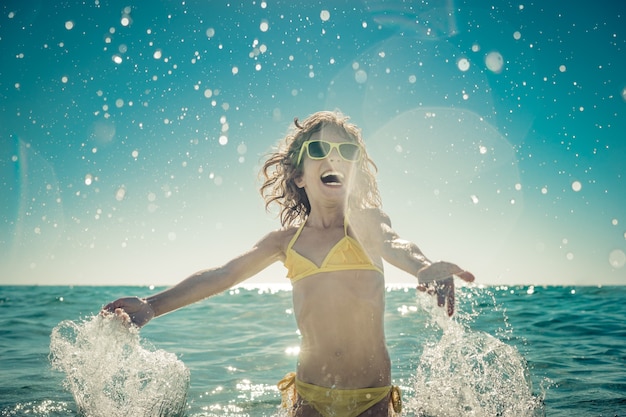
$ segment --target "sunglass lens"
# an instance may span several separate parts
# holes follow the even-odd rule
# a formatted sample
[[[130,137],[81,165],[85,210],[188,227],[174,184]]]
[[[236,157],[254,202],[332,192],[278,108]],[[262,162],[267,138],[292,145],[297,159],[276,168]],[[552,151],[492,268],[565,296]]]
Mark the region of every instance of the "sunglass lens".
[[[330,150],[330,146],[327,142],[319,141],[312,141],[308,143],[308,151],[309,157],[314,158],[320,159],[321,158],[325,158],[328,154]]]
[[[350,161],[355,161],[359,159],[361,150],[359,146],[355,144],[349,143],[344,143],[339,146],[339,150],[343,158]]]

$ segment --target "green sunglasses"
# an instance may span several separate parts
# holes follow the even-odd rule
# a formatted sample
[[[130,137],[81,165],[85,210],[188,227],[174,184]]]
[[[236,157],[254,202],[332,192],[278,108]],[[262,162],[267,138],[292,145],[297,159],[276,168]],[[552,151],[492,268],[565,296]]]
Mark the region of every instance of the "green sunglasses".
[[[309,158],[315,160],[320,160],[328,157],[332,150],[336,149],[341,157],[345,160],[351,162],[358,161],[361,157],[362,153],[362,149],[359,144],[351,142],[330,142],[323,140],[310,140],[303,143],[299,153],[296,166],[300,165],[305,148]]]

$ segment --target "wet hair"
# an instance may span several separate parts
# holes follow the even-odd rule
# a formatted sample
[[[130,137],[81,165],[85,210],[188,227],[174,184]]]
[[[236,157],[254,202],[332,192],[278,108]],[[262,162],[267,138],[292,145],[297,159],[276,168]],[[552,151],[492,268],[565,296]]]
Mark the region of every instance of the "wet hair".
[[[278,205],[280,209],[279,215],[282,226],[290,226],[305,220],[312,208],[304,189],[297,186],[295,181],[302,175],[302,163],[297,166],[297,161],[302,145],[316,132],[327,126],[334,126],[344,131],[349,139],[362,147],[362,158],[357,163],[357,171],[354,178],[355,182],[348,204],[350,209],[377,208],[381,206],[381,200],[375,177],[377,167],[367,154],[361,135],[360,129],[355,125],[348,122],[349,118],[338,111],[321,111],[313,114],[300,122],[296,117],[292,127],[286,136],[280,143],[278,149],[269,156],[262,168],[260,175],[265,179],[259,191],[264,198],[267,211],[274,204]]]

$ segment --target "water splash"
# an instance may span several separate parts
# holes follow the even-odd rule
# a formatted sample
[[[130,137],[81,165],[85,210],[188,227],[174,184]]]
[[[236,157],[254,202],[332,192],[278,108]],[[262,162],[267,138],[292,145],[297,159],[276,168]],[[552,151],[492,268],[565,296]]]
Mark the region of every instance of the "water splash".
[[[534,395],[530,375],[526,361],[516,348],[507,344],[485,332],[470,329],[467,321],[472,319],[473,314],[462,314],[454,320],[448,319],[440,308],[434,307],[431,299],[423,298],[417,301],[429,312],[433,326],[440,330],[437,340],[426,343],[413,381],[415,396],[409,400],[408,407],[420,416],[467,416],[484,417],[493,416],[534,417],[544,415],[541,398]]]
[[[54,328],[51,335],[50,360],[54,369],[64,372],[66,376],[64,384],[74,397],[79,412],[90,417],[165,416],[171,417],[182,416],[185,410],[190,377],[189,371],[181,361],[173,354],[153,348],[140,339],[138,328],[127,329],[117,318],[96,316],[82,322],[64,321]]]

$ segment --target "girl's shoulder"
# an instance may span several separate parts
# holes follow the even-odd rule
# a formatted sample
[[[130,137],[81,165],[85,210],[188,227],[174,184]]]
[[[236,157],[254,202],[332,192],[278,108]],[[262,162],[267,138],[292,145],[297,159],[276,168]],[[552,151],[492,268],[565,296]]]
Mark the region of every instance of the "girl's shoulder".
[[[351,213],[350,218],[352,219],[351,221],[360,223],[368,227],[379,226],[382,224],[390,225],[391,223],[389,216],[380,208],[363,208],[355,211]]]
[[[385,231],[390,228],[390,221],[388,216],[379,208],[365,208],[351,213],[349,217],[349,223],[352,228],[361,241],[366,242],[374,246],[378,246],[385,236]]]
[[[287,247],[298,231],[300,225],[289,225],[273,231],[266,237],[273,242],[273,244],[280,248],[283,252],[286,251]]]
[[[259,240],[255,245],[255,249],[269,257],[284,261],[287,251],[290,242],[298,228],[290,227],[285,228],[277,229],[268,233]]]

